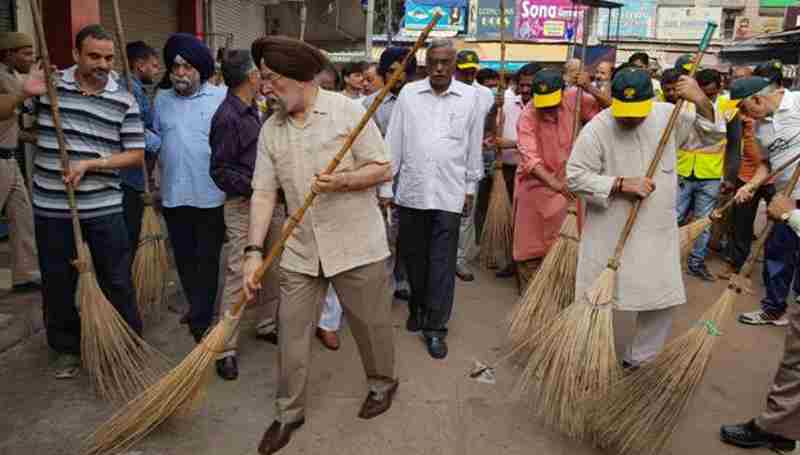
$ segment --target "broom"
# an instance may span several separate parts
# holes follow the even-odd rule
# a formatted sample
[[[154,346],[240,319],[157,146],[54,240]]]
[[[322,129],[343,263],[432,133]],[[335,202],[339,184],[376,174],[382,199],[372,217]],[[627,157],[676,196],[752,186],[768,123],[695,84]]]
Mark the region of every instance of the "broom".
[[[496,147],[494,170],[486,219],[481,236],[480,249],[480,259],[483,266],[489,268],[495,268],[509,265],[512,260],[513,224],[512,204],[503,173],[502,152],[502,146],[498,143]],[[500,12],[500,34],[501,48],[500,79],[497,92],[504,95],[505,87],[505,66],[506,54],[505,31],[505,15],[504,0],[500,0],[499,6]],[[498,120],[497,131],[502,134],[504,125],[503,106],[499,105],[497,111]]]
[[[79,273],[75,298],[81,321],[81,355],[82,363],[98,393],[103,398],[113,400],[127,400],[139,393],[154,382],[166,365],[166,359],[135,333],[106,298],[99,286],[93,269],[91,255],[88,245],[83,240],[73,185],[69,183],[66,187],[72,220],[74,240],[78,257],[73,263]],[[70,165],[60,115],[57,91],[52,82],[52,72],[40,11],[36,0],[31,0],[31,8],[36,30],[38,35],[45,74],[48,81],[47,88],[59,149],[62,167],[66,173]]]
[[[127,404],[89,436],[90,446],[85,453],[89,455],[119,453],[129,448],[154,430],[169,417],[178,414],[187,414],[198,406],[204,396],[212,365],[235,329],[238,319],[248,302],[242,294],[241,299],[236,303],[182,362],[158,382]],[[389,92],[401,77],[409,60],[422,46],[441,14],[436,13],[430,22],[420,35],[414,46],[394,72],[391,78],[380,92],[335,157],[323,172],[332,173],[336,168]],[[306,197],[304,203],[289,219],[282,230],[280,240],[273,247],[255,274],[259,280],[279,254],[317,195],[311,191]]]
[[[553,320],[558,313],[574,301],[575,284],[580,236],[577,215],[579,208],[577,198],[574,204],[568,210],[567,215],[560,229],[558,238],[546,255],[538,272],[533,276],[512,317],[509,333],[509,340],[512,348],[526,344],[529,338],[549,321]],[[572,143],[576,139],[580,130],[583,90],[579,86],[577,91]],[[583,71],[587,53],[588,34],[584,33],[582,38],[581,63],[579,72]],[[577,44],[577,33],[574,40]]]
[[[153,206],[153,198],[149,185],[149,178],[146,159],[144,159],[142,165],[144,180],[144,194],[142,195],[144,206],[140,235],[132,266],[132,276],[136,291],[138,308],[143,318],[151,319],[159,315],[165,292],[167,272],[169,267],[167,250],[165,238],[161,230],[161,224]],[[127,80],[128,90],[133,95],[133,83],[129,65],[119,7],[118,0],[112,0],[112,6],[117,40],[119,44],[124,76]]]
[[[716,209],[709,215],[703,218],[694,221],[680,228],[679,235],[682,261],[688,256],[696,240],[703,231],[715,221],[721,218],[723,213],[731,207],[736,201],[732,198],[720,207]],[[800,160],[799,154],[773,171],[767,176],[756,182],[752,182],[753,190],[755,191],[767,182],[787,169],[793,164]]]
[[[586,435],[590,408],[587,400],[592,397],[605,396],[613,383],[618,379],[621,373],[615,350],[613,327],[613,296],[616,283],[616,276],[623,251],[644,200],[639,198],[632,207],[615,249],[614,255],[609,261],[607,267],[577,304],[570,305],[547,327],[538,332],[529,342],[534,348],[520,381],[519,390],[525,391],[532,387],[534,407],[547,423],[558,428],[570,437],[579,439]],[[675,107],[649,166],[646,176],[652,178],[673,131],[683,104],[681,99]],[[717,25],[709,23],[694,62],[692,73],[696,71]]]
[[[658,357],[621,381],[597,406],[593,426],[597,443],[603,447],[613,447],[626,454],[654,455],[663,450],[676,428],[680,418],[701,381],[708,366],[713,349],[722,334],[720,328],[726,321],[742,289],[745,278],[751,271],[774,225],[774,221],[769,220],[739,273],[732,276],[725,291],[712,307],[705,312],[698,323],[685,334],[669,343]],[[798,166],[784,192],[787,196],[792,194],[800,176],[800,166]]]

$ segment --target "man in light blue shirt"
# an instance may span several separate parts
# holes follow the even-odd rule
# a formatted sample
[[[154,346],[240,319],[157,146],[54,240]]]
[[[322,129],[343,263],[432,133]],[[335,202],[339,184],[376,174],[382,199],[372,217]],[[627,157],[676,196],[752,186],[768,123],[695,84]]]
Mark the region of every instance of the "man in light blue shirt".
[[[209,136],[212,117],[226,96],[226,90],[207,83],[214,70],[213,56],[207,46],[192,35],[178,33],[171,36],[164,47],[164,58],[173,88],[160,91],[155,100],[154,130],[161,136],[162,144],[159,159],[161,174],[161,189],[163,212],[173,247],[179,276],[190,306],[188,321],[191,334],[198,343],[211,324],[218,285],[218,271],[225,228],[223,207],[225,195],[212,180],[210,174],[210,160],[211,152]]]

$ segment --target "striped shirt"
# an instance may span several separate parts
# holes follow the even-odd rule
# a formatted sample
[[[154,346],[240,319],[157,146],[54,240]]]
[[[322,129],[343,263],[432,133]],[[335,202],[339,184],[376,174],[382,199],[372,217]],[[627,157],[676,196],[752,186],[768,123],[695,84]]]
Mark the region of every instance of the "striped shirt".
[[[137,102],[131,94],[122,88],[110,76],[103,92],[88,97],[82,94],[75,78],[76,66],[61,72],[57,85],[62,127],[63,127],[69,160],[82,160],[107,158],[120,152],[145,149],[144,130]],[[33,181],[33,207],[36,215],[51,218],[66,218],[70,216],[66,188],[62,179],[62,168],[49,98],[45,95],[39,98],[37,103],[38,149],[35,155]],[[87,171],[75,192],[80,219],[88,219],[122,212],[122,194],[118,170]]]

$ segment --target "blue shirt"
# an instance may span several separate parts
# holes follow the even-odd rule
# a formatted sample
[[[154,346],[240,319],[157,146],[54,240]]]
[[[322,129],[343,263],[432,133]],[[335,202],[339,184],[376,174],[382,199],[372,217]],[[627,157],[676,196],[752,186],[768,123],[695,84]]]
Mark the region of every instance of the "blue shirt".
[[[148,157],[152,157],[157,154],[161,144],[161,139],[153,130],[153,110],[149,99],[140,80],[134,77],[132,80],[132,93],[138,104],[141,118],[144,124],[145,132],[145,152]],[[144,191],[144,177],[141,167],[137,166],[120,170],[120,176],[123,184],[138,191]],[[127,80],[123,78],[118,82],[127,89]]]
[[[185,206],[201,208],[212,208],[222,206],[226,195],[216,186],[210,175],[211,148],[209,138],[212,117],[226,96],[226,89],[204,83],[195,94],[185,97],[177,95],[173,89],[161,90],[155,98],[153,125],[155,133],[161,137],[162,144],[159,156],[159,162],[161,173],[161,193],[163,206],[170,208]]]

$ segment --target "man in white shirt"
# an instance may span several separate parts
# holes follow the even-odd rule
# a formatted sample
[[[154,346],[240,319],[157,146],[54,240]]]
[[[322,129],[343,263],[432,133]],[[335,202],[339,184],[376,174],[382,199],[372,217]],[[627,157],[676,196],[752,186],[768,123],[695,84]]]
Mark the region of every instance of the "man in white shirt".
[[[474,87],[453,80],[456,52],[450,40],[437,40],[432,43],[426,56],[429,77],[406,85],[399,96],[390,121],[387,138],[392,157],[392,168],[397,187],[394,201],[400,212],[399,254],[406,262],[412,293],[409,303],[410,314],[406,327],[411,332],[423,331],[429,354],[438,360],[447,356],[447,346],[444,340],[453,304],[456,258],[461,217],[471,213],[476,187],[482,175],[481,144],[484,130],[478,96]],[[391,188],[383,185],[380,195],[388,198]]]
[[[492,90],[475,81],[480,67],[480,61],[477,53],[471,50],[461,50],[456,57],[455,80],[476,88],[479,101],[479,119],[483,125],[494,104],[494,94]],[[468,254],[470,249],[476,246],[474,207],[473,203],[472,211],[461,219],[457,256],[456,275],[459,279],[469,282],[474,280],[474,276],[467,266],[467,258],[472,255]]]
[[[769,174],[770,170],[782,165],[800,154],[800,93],[791,92],[780,87],[768,78],[755,76],[735,81],[731,86],[731,101],[738,102],[742,113],[755,120],[756,138],[762,152],[762,162],[750,182],[758,181]],[[798,256],[800,252],[800,241],[787,224],[777,224],[767,239],[764,252],[765,258],[763,276],[766,292],[759,311],[741,314],[738,321],[751,325],[766,325],[785,326],[789,324],[785,316],[787,308],[786,300],[792,287],[793,277],[797,291]],[[736,200],[743,203],[753,197],[754,185],[747,183],[737,191]],[[781,191],[788,183],[795,166],[791,166],[775,179],[776,190]],[[791,195],[794,200],[800,199],[800,187]]]

